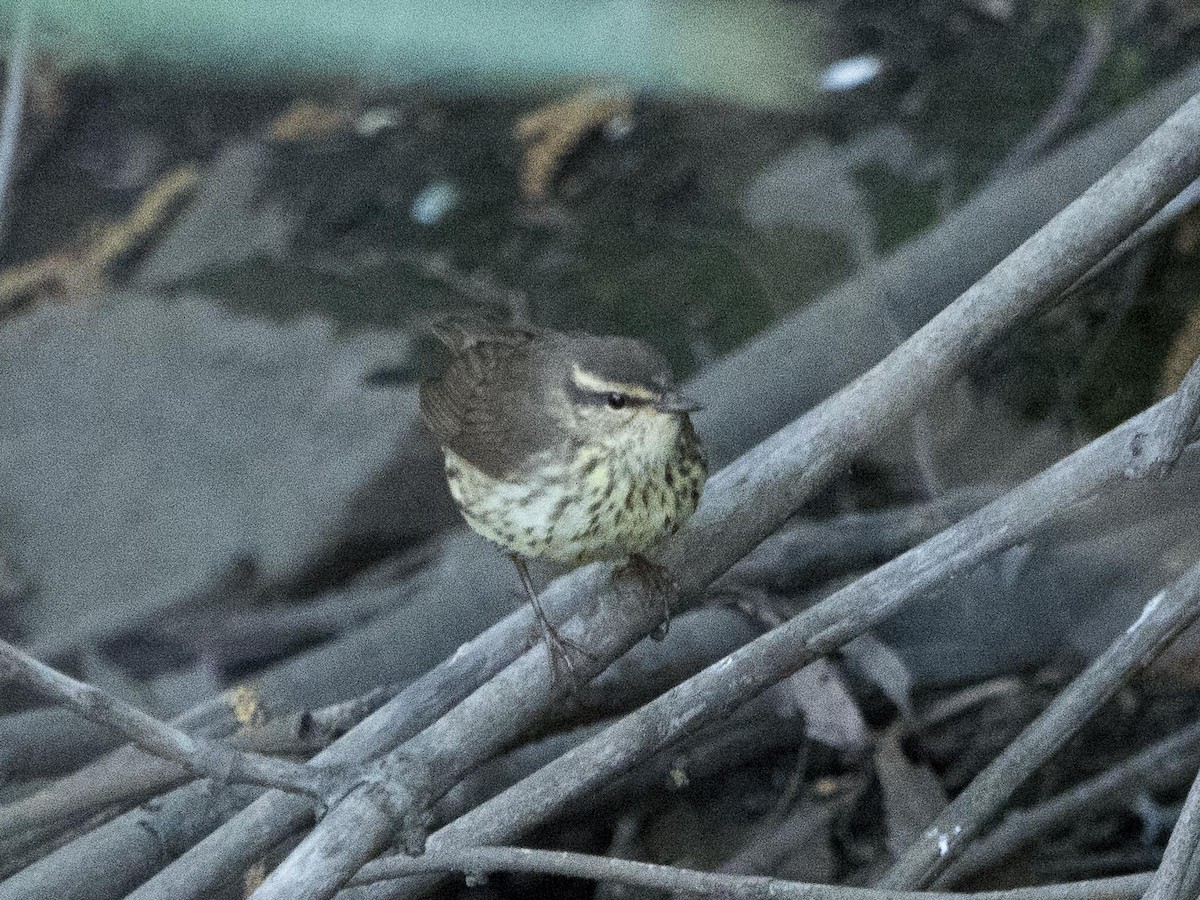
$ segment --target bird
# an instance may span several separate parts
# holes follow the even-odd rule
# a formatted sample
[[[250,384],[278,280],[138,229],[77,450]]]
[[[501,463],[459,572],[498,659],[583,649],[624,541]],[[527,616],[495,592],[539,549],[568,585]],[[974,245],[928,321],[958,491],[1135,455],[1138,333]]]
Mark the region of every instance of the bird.
[[[669,622],[669,575],[647,557],[664,539],[677,532],[697,508],[707,475],[707,461],[689,415],[702,407],[678,391],[669,365],[661,354],[639,339],[499,324],[451,315],[432,324],[432,332],[451,357],[442,375],[421,382],[420,411],[425,425],[442,446],[449,492],[468,526],[508,554],[534,611],[555,672],[561,659],[574,678],[575,668],[568,649],[591,656],[585,648],[559,635],[546,616],[529,575],[527,560],[538,559],[572,567],[595,561],[626,561],[624,568],[664,594],[664,622],[655,635],[661,639]]]

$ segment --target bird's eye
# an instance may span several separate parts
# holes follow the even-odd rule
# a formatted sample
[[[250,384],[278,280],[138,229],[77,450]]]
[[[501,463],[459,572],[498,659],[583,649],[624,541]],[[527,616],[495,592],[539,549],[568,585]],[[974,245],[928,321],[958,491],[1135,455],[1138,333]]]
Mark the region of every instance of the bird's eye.
[[[627,397],[623,394],[614,392],[607,394],[606,399],[607,404],[611,409],[618,410],[622,409],[627,404]]]

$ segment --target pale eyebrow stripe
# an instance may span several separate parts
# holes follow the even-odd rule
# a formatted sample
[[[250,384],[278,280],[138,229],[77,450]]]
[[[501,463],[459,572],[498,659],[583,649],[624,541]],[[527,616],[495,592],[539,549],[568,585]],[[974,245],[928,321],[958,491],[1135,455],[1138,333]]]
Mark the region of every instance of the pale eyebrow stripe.
[[[576,387],[582,390],[594,393],[621,393],[638,400],[649,401],[657,399],[657,394],[641,386],[606,380],[583,370],[577,365],[573,365],[571,375],[572,381]]]

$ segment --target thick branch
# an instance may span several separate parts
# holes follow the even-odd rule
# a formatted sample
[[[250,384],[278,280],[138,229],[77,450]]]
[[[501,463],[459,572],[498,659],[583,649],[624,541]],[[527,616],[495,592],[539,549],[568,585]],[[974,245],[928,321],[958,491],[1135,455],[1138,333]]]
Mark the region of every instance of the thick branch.
[[[155,799],[151,804],[134,809],[92,830],[0,881],[0,899],[14,900],[116,900],[129,894],[165,863],[177,857],[253,799],[261,789],[244,785],[230,785],[216,790],[211,782],[201,781]]]
[[[0,808],[0,854],[4,849],[3,841],[17,836],[26,841],[70,823],[83,820],[106,807],[117,806],[127,808],[147,798],[165,793],[192,777],[187,770],[174,763],[127,745],[26,797]],[[321,749],[399,692],[398,685],[375,689],[359,697],[309,712],[297,713],[269,720],[263,725],[252,725],[226,737],[203,725],[195,734],[207,738],[219,737],[234,750],[250,750],[265,754],[306,755]],[[183,729],[187,723],[176,720],[170,724]]]

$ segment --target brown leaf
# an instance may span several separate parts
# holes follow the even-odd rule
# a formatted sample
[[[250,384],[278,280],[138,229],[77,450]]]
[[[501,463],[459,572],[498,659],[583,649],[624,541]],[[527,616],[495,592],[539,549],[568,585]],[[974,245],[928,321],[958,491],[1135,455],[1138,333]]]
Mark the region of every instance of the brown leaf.
[[[555,178],[567,159],[589,134],[602,127],[612,127],[629,121],[632,116],[632,95],[626,90],[592,86],[559,101],[542,107],[522,117],[514,127],[515,137],[526,145],[522,160],[521,175],[522,192],[527,200],[536,202],[549,198]]]

